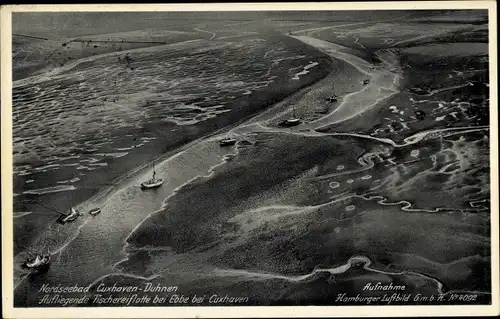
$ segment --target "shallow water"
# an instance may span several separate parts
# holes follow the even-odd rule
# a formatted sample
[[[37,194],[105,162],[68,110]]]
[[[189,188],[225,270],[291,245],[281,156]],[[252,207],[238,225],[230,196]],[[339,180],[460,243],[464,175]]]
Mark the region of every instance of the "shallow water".
[[[375,68],[346,48],[308,37],[298,38],[343,61],[341,66],[333,66],[332,74],[253,118],[232,128],[229,133],[239,141],[235,147],[221,148],[216,141],[227,133],[197,140],[156,165],[157,175],[166,181],[160,189],[144,192],[137,186],[152,173],[147,170],[123,181],[109,193],[82,204],[79,208],[85,211],[96,206],[103,206],[103,212],[94,218],[86,217],[69,226],[51,225],[35,246],[50,238],[58,248],[56,260],[48,274],[16,282],[16,305],[35,305],[41,295],[32,292],[43,284],[92,285],[92,290],[104,283],[136,284],[142,286],[147,282],[177,285],[183,294],[250,296],[249,305],[353,303],[336,299],[341,292],[355,295],[368,282],[390,282],[407,285],[409,292],[427,294],[474,291],[480,295],[479,303],[489,302],[489,163],[489,127],[465,120],[451,127],[433,122],[401,131],[399,136],[378,133],[376,123],[384,117],[364,117],[373,112],[405,112],[417,101],[413,95],[403,95],[400,81],[403,73],[398,54],[389,50],[379,52],[380,64]],[[189,113],[207,108],[189,107],[185,104],[176,110],[175,123],[168,129],[189,128],[198,120]],[[286,67],[291,82],[317,69],[313,58],[302,64]],[[303,123],[287,130],[275,125],[293,111],[300,112]],[[228,81],[216,86],[216,90],[230,90],[248,82],[228,76]],[[340,101],[317,112],[332,90],[341,93]],[[366,131],[344,131],[341,124],[356,122],[360,117]],[[169,88],[184,87],[196,91],[192,76],[176,82]],[[255,43],[266,60],[282,51],[278,48],[267,49]],[[127,152],[130,145],[122,145],[113,152],[98,151],[114,158]],[[152,99],[150,114],[167,111]],[[403,101],[395,107],[384,104],[394,96]],[[218,46],[198,49],[197,54],[218,50]],[[283,59],[273,59],[266,75]],[[370,84],[363,87],[362,78],[370,76]],[[16,264],[24,257],[18,254]],[[239,91],[251,90],[248,85]],[[479,279],[465,281],[472,276]]]

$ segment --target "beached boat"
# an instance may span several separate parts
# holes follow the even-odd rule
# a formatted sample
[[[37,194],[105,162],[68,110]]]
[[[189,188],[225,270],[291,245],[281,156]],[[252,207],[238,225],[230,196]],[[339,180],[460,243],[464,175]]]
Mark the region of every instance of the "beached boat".
[[[331,96],[326,98],[327,101],[330,102],[336,102],[338,100],[338,96],[334,94]]]
[[[26,269],[32,271],[40,272],[48,270],[49,266],[50,266],[51,258],[50,252],[46,253],[48,254],[38,254],[33,258],[31,257],[21,264],[21,268]]]
[[[151,179],[141,183],[141,189],[143,190],[156,188],[160,187],[163,183],[163,180],[159,178],[156,178],[156,174],[155,169],[153,164],[153,175]]]
[[[331,96],[326,98],[326,101],[330,102],[334,102],[337,101],[338,96],[337,95],[333,93]],[[334,91],[334,87],[332,84],[332,91]]]
[[[299,125],[301,122],[300,118],[296,115],[296,111],[294,107],[293,112],[293,117],[285,120],[278,125],[288,127]]]
[[[101,213],[101,208],[93,208],[95,209],[91,209],[88,213],[89,215],[94,216],[95,216]]]
[[[236,143],[236,139],[231,137],[226,137],[219,141],[219,145],[222,147],[227,146],[231,146],[235,144]]]
[[[70,210],[68,214],[61,214],[61,215],[57,220],[58,223],[63,224],[69,223],[75,221],[78,217],[83,216],[83,213],[82,213],[73,207],[70,207]]]
[[[281,126],[287,126],[287,127],[299,125],[301,122],[301,120],[297,118],[293,118],[291,119],[287,119],[280,123]]]

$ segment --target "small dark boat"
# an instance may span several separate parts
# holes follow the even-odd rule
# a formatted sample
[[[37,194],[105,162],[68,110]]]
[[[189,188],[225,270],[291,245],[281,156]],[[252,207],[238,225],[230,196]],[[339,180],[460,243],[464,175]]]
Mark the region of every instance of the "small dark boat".
[[[339,99],[338,98],[336,95],[332,95],[332,96],[326,98],[326,101],[331,102],[335,102]]]
[[[89,215],[94,216],[95,216],[101,213],[101,208],[93,208],[95,209],[91,209],[88,213]]]
[[[29,258],[24,262],[21,264],[21,268],[24,269],[36,272],[43,272],[47,271],[50,266],[51,258],[50,252],[47,253],[49,254],[38,254],[33,258]]]
[[[230,137],[226,137],[219,141],[219,145],[222,147],[227,146],[231,146],[235,144],[236,143],[236,139]]]
[[[331,96],[326,98],[326,101],[331,102],[336,102],[338,97],[336,94],[332,94]],[[334,87],[332,85],[332,91],[334,91]]]
[[[61,214],[61,215],[57,220],[58,223],[63,224],[69,223],[75,221],[78,217],[83,216],[83,213],[72,207],[70,207],[70,212],[67,214]]]
[[[140,184],[142,185],[140,186],[142,190],[152,189],[160,187],[163,183],[163,180],[160,178],[156,178],[156,174],[155,169],[153,164],[153,175],[151,179]]]

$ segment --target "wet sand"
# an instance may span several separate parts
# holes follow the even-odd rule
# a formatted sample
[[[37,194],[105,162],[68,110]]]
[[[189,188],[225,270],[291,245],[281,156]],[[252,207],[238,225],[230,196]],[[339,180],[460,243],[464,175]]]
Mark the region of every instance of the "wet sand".
[[[345,278],[325,275],[309,283],[314,290],[288,283],[307,278],[323,265],[339,265],[361,251],[370,256],[377,272],[395,284],[401,280],[412,287],[409,291],[427,295],[455,290],[481,292],[478,302],[489,302],[489,279],[488,208],[473,205],[474,200],[460,190],[461,182],[442,175],[439,179],[434,170],[444,173],[454,159],[439,160],[429,167],[434,157],[440,158],[439,151],[425,137],[436,133],[420,133],[404,139],[408,146],[395,147],[394,141],[353,134],[338,135],[327,138],[321,134],[308,133],[306,128],[315,125],[317,121],[297,126],[288,133],[259,124],[253,124],[242,128],[251,138],[253,145],[241,146],[238,155],[210,176],[185,187],[169,201],[167,206],[144,223],[128,239],[132,252],[122,267],[129,272],[143,276],[160,276],[155,281],[191,270],[179,282],[186,292],[207,293],[200,285],[207,279],[206,289],[217,285],[223,292],[228,277],[245,282],[246,291],[261,290],[254,303],[275,304],[325,302],[340,292],[359,293],[356,282],[366,283],[369,277],[359,278],[356,271],[346,271]],[[440,133],[451,148],[465,135],[481,149],[489,148],[482,128],[468,131],[468,126]],[[441,196],[431,203],[428,199],[442,181],[448,186],[448,196]],[[223,272],[225,279],[213,278],[204,274],[214,267],[217,274]],[[320,301],[307,294],[321,289],[331,290],[331,295],[322,291]],[[477,269],[475,276],[486,274],[472,282],[464,269]],[[276,158],[289,169],[282,171],[274,167]],[[344,281],[348,284],[335,290],[330,283]],[[286,287],[290,285],[301,293],[288,295]],[[423,170],[419,178],[413,179],[404,177]],[[313,163],[301,158],[302,154],[312,154]],[[453,245],[453,249],[436,244],[444,241]],[[336,118],[340,122],[350,118],[350,113]],[[389,83],[393,83],[400,73],[395,73]],[[359,192],[366,194],[360,197],[350,195]],[[170,265],[166,271],[161,268],[166,262]],[[429,155],[431,162],[419,160]],[[375,87],[381,83],[376,79],[372,82]],[[234,282],[228,286],[234,291]],[[426,285],[418,284],[422,278]],[[277,297],[275,289],[282,292]],[[414,225],[410,232],[407,225]],[[381,106],[376,102],[368,105]],[[361,91],[353,96],[365,94]],[[387,97],[399,91],[392,91]]]
[[[474,292],[479,295],[477,303],[490,303],[489,270],[489,247],[488,170],[478,153],[488,157],[487,125],[444,128],[407,133],[403,139],[385,135],[373,136],[365,132],[343,132],[337,129],[343,123],[371,113],[384,105],[384,101],[402,90],[397,81],[402,68],[388,51],[377,68],[341,47],[305,37],[305,41],[343,61],[345,70],[355,70],[341,90],[347,92],[337,104],[328,106],[325,114],[317,114],[317,103],[334,85],[330,76],[230,130],[238,140],[236,147],[220,148],[216,143],[224,134],[199,141],[158,164],[156,172],[169,183],[155,192],[141,192],[136,185],[150,173],[144,172],[129,180],[106,199],[106,207],[100,216],[87,220],[74,240],[61,250],[51,271],[44,276],[23,281],[16,291],[16,304],[35,304],[39,295],[27,292],[46,283],[73,283],[76,277],[83,286],[91,283],[93,293],[100,283],[144,286],[146,282],[179,285],[179,294],[250,296],[247,305],[328,305],[357,304],[353,301],[337,300],[338,294],[356,295],[368,281],[405,285],[411,294],[461,293]],[[276,128],[276,123],[290,114],[294,105],[305,119],[301,125],[288,129]],[[367,72],[373,78],[367,87],[357,86]],[[369,100],[371,90],[379,91],[378,99]],[[91,260],[80,252],[86,250],[93,251]],[[354,101],[363,101],[361,108],[352,108]],[[363,296],[382,296],[380,292]],[[202,305],[214,305],[209,299]],[[463,190],[464,181],[470,188]]]
[[[120,259],[120,251],[127,235],[151,212],[160,209],[161,201],[155,200],[150,206],[145,203],[152,201],[142,196],[148,196],[147,192],[142,195],[137,187],[138,180],[147,178],[148,171],[119,183],[121,187],[102,197],[84,201],[85,197],[89,197],[100,190],[96,188],[84,192],[80,191],[69,193],[65,201],[61,201],[61,196],[57,193],[38,196],[46,202],[52,199],[61,207],[77,201],[83,201],[78,207],[84,211],[96,206],[105,205],[102,214],[95,219],[87,219],[62,227],[56,225],[42,226],[44,222],[48,224],[53,217],[48,213],[45,220],[36,219],[44,233],[32,246],[42,245],[43,239],[50,238],[61,253],[56,257],[59,263],[52,266],[51,273],[58,273],[54,280],[61,282],[74,280],[74,273],[88,273],[93,281],[101,275],[115,272],[111,266]],[[116,182],[116,177],[132,170],[139,164],[149,161],[154,157],[170,157],[165,163],[157,165],[157,172],[167,180],[168,186],[161,189],[161,194],[155,194],[157,199],[164,199],[177,187],[182,185],[200,174],[204,174],[221,161],[227,150],[221,149],[213,138],[203,145],[213,150],[205,156],[198,146],[193,147],[194,153],[186,151],[179,152],[178,147],[188,141],[215,131],[227,129],[228,123],[237,123],[274,102],[284,98],[292,92],[325,76],[329,67],[320,69],[316,68],[301,76],[300,81],[290,81],[285,90],[278,91],[270,90],[259,92],[259,100],[251,96],[245,99],[240,99],[232,105],[237,112],[227,113],[195,127],[185,127],[186,135],[176,134],[177,140],[165,139],[171,126],[160,124],[150,124],[147,132],[159,132],[150,143],[136,152],[138,156],[127,156],[116,159],[108,165],[105,176],[101,171],[99,176],[102,182]],[[89,249],[90,244],[93,248],[93,254],[96,258],[81,265],[73,263],[80,261],[71,257]],[[123,202],[123,192],[129,193],[137,208],[143,214],[128,215],[132,206]],[[23,242],[30,241],[38,229],[34,228],[32,232],[21,237],[17,237],[19,250],[23,249]],[[16,290],[19,304],[30,302],[20,297],[28,286]],[[114,237],[111,243],[109,236],[110,227],[115,228],[122,223],[122,228],[113,231]],[[24,231],[31,220],[27,219],[27,223],[17,222],[18,227]],[[171,158],[168,152],[177,147],[176,155]],[[84,180],[76,184],[84,190]],[[19,218],[41,217],[29,214]],[[103,221],[101,216],[108,216],[112,220]],[[108,243],[100,248],[96,246],[103,242]],[[94,173],[87,174],[90,181]],[[318,60],[330,64],[330,60]],[[100,269],[102,273],[94,271],[91,269]],[[95,186],[95,181],[87,183]],[[118,221],[128,220],[125,224]],[[168,165],[177,165],[172,169]],[[82,282],[87,280],[84,275]],[[117,206],[111,204],[117,201]],[[122,207],[128,207],[124,212]],[[116,252],[110,255],[110,251]],[[61,268],[58,272],[58,264]]]
[[[137,181],[147,176],[147,172],[132,178],[126,185],[122,184],[118,193],[111,193],[100,201],[106,200],[106,204],[101,215],[94,219],[89,219],[83,224],[79,223],[70,226],[64,231],[69,234],[73,231],[79,231],[68,246],[64,246],[57,260],[61,263],[52,265],[51,273],[58,275],[52,279],[50,274],[43,278],[43,282],[57,280],[54,282],[69,282],[75,278],[73,273],[87,274],[91,277],[82,276],[81,281],[83,283],[95,280],[100,276],[117,272],[112,266],[120,260],[121,251],[125,239],[135,227],[139,227],[141,221],[150,213],[160,208],[161,202],[148,200],[143,196],[149,196],[149,193],[141,194],[137,187]],[[217,165],[225,162],[224,158],[231,150],[221,149],[216,142],[218,136],[180,152],[157,166],[157,172],[169,183],[158,192],[152,193],[159,199],[168,198],[171,192],[181,186],[187,187],[190,179],[209,174]],[[75,263],[80,261],[72,256],[88,249],[91,244],[93,253],[96,258],[81,265]],[[34,295],[28,299],[24,290],[28,287],[24,284],[16,290],[18,304],[31,303],[38,297]],[[111,243],[109,236],[109,227],[116,228],[119,220],[127,220],[120,228],[113,231],[114,237]],[[248,106],[239,104],[238,117],[241,121],[241,113],[248,112],[252,109]],[[305,79],[311,79],[318,76],[313,70],[305,75]],[[92,205],[99,205],[98,202],[91,204],[87,203],[80,207],[85,210]],[[137,204],[137,210],[144,213],[129,215]],[[286,100],[280,104],[290,104],[293,97]],[[64,244],[66,236],[62,236],[59,245]],[[258,106],[258,101],[252,100],[252,107]],[[108,216],[113,220],[102,220],[103,216]],[[107,243],[101,247],[96,246],[103,241]],[[91,269],[101,269],[103,272],[96,272]],[[126,211],[122,211],[122,207],[127,207]],[[219,118],[214,120],[221,122]],[[150,149],[154,149],[153,143]],[[109,254],[112,250],[115,254]],[[334,63],[345,63],[338,61]],[[287,93],[282,91],[281,95]]]
[[[278,78],[271,87],[256,88],[254,94],[244,95],[227,103],[226,108],[232,110],[194,125],[178,125],[172,122],[165,122],[160,119],[146,122],[142,127],[117,129],[113,133],[118,137],[122,136],[114,145],[99,149],[103,153],[112,153],[121,148],[126,149],[128,154],[122,157],[110,158],[106,161],[104,169],[90,170],[79,176],[79,180],[70,184],[79,191],[64,192],[64,196],[59,192],[32,195],[28,194],[18,195],[15,202],[15,212],[37,212],[33,214],[21,214],[15,221],[15,254],[19,253],[37,237],[42,234],[47,225],[57,218],[57,213],[45,207],[53,208],[58,211],[66,211],[70,205],[83,202],[107,188],[119,184],[120,178],[155,159],[167,157],[184,145],[199,138],[225,129],[229,126],[243,121],[296,91],[313,83],[326,76],[331,69],[332,62],[320,53],[316,52],[317,61],[321,62],[322,68],[312,68],[307,74],[303,74],[299,80],[290,79],[285,76]],[[19,193],[24,191],[44,189],[48,185],[55,185],[58,181],[71,180],[74,176],[74,166],[61,166],[55,171],[39,172],[35,175],[18,176],[14,181],[14,192]],[[139,148],[127,149],[136,144],[144,137],[149,142]],[[41,202],[44,206],[29,204],[34,200]],[[285,88],[279,91],[273,89],[274,85]],[[35,180],[26,185],[28,179]]]

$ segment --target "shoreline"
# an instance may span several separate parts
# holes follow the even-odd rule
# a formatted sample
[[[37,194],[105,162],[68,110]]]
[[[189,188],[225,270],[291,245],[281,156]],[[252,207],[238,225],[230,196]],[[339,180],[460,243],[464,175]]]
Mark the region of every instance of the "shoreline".
[[[491,143],[490,62],[484,44],[460,48],[461,39],[485,38],[486,28],[442,38],[433,26],[416,27],[398,13],[401,23],[381,23],[395,15],[373,11],[359,27],[342,26],[351,20],[297,23],[287,20],[252,24],[243,28],[218,24],[195,25],[194,32],[204,39],[133,49],[94,56],[95,62],[73,59],[73,66],[26,78],[27,82],[13,88],[14,182],[13,228],[14,250],[11,307],[44,311],[57,306],[73,308],[175,306],[266,306],[441,305],[491,306],[494,289],[492,279],[492,226]],[[48,252],[50,264],[41,273],[24,266],[32,255]],[[133,54],[136,64],[122,68],[122,59],[99,57],[125,52],[155,49],[157,53]],[[70,205],[83,213],[70,223],[56,223],[56,209],[66,213]],[[420,37],[430,33],[430,41],[401,48],[393,45]],[[144,189],[141,184],[152,177],[161,179],[160,187]],[[85,287],[67,296],[56,287]],[[231,138],[231,143],[219,144],[222,138]],[[364,21],[358,12],[352,21]],[[242,40],[231,38],[253,34]]]
[[[325,53],[338,58],[351,65],[370,79],[370,83],[366,85],[359,91],[351,93],[343,97],[341,102],[336,109],[322,117],[308,124],[311,129],[317,130],[321,130],[360,115],[372,108],[375,107],[395,94],[399,92],[398,85],[402,77],[402,70],[396,55],[388,51],[383,51],[388,55],[389,60],[385,59],[381,59],[382,65],[375,65],[353,54],[349,54],[350,48],[344,47],[338,44],[307,36],[296,36],[297,39],[320,50]],[[396,72],[391,71],[396,68]],[[382,93],[383,90],[388,92]],[[375,99],[373,103],[370,102]]]
[[[161,165],[173,158],[184,151],[193,147],[198,144],[211,139],[215,136],[223,134],[251,119],[270,108],[266,104],[266,100],[261,100],[252,106],[254,110],[260,104],[266,105],[266,107],[259,107],[259,112],[254,113],[252,112],[248,115],[232,123],[200,137],[188,143],[170,150],[161,154],[152,160],[133,169],[125,174],[114,178],[111,184],[120,184],[102,188],[85,200],[79,203],[76,207],[82,209],[92,203],[101,205],[117,194],[124,191],[127,187],[135,185],[137,180],[142,176],[146,176],[148,167],[153,163]],[[299,85],[299,89],[283,97],[279,102],[271,104],[271,106],[281,103],[288,100],[300,92],[328,76],[329,72],[317,78],[317,72],[311,72],[304,77]],[[78,223],[73,235],[65,241],[64,245],[56,250],[60,254],[64,254],[64,250],[75,240],[79,237],[81,229],[87,226],[92,219],[89,217]],[[22,254],[21,250],[15,257],[15,261]],[[315,80],[311,80],[311,76],[315,76]],[[133,225],[136,227],[142,223],[142,221],[138,224]],[[333,62],[328,57],[329,64]],[[20,288],[19,282],[16,286]],[[259,92],[254,93],[259,94]]]
[[[100,200],[105,201],[117,195],[116,197],[122,197],[119,193],[135,192],[135,183],[139,176],[146,175],[146,169],[149,164],[153,162],[159,164],[159,166],[168,167],[180,157],[190,158],[190,154],[183,154],[190,149],[198,158],[201,154],[202,162],[208,167],[198,168],[202,171],[191,171],[178,182],[179,186],[169,185],[172,189],[166,190],[165,188],[162,190],[161,203],[153,202],[151,207],[142,207],[142,214],[138,214],[134,217],[139,220],[133,223],[133,229],[126,233],[120,233],[124,240],[120,242],[118,238],[109,243],[108,249],[113,252],[111,257],[107,256],[105,259],[112,260],[115,258],[111,265],[106,264],[106,268],[97,273],[97,279],[91,281],[94,285],[113,276],[120,275],[127,275],[127,273],[120,274],[121,270],[114,268],[119,264],[129,260],[132,255],[126,250],[129,245],[128,240],[134,232],[145,224],[152,216],[161,211],[167,204],[168,199],[175,195],[180,189],[189,185],[195,180],[202,177],[210,176],[215,168],[225,164],[224,156],[235,153],[233,149],[221,150],[216,143],[210,143],[217,135],[222,134],[239,126],[244,127],[249,127],[241,123],[252,123],[256,118],[260,120],[255,124],[260,125],[260,121],[268,122],[274,119],[262,119],[263,115],[277,108],[290,106],[286,104],[288,103],[312,90],[311,88],[319,83],[319,86],[326,86],[331,79],[328,74],[324,77],[317,80],[313,83],[303,87],[292,94],[287,96],[282,100],[258,112],[209,134],[201,137],[181,147],[163,154],[147,164],[142,165],[136,168],[125,176],[119,178],[121,184],[110,190],[103,190]],[[80,233],[80,229],[88,229],[82,233],[87,234],[98,226],[93,226],[90,218],[88,218],[83,225],[80,226],[78,232],[63,248],[69,247],[74,250],[78,251],[80,250],[72,246],[83,248],[85,241],[90,239]],[[91,262],[86,265],[80,265],[76,267],[79,269],[70,270],[70,274],[65,274],[63,277],[71,276],[71,273],[76,271],[85,273],[85,269],[90,267]],[[73,268],[74,265],[53,265],[58,268],[63,267]],[[120,218],[120,216],[108,217],[107,211],[101,216],[105,218]],[[350,94],[362,94],[364,89],[362,86],[361,89]],[[196,146],[207,149],[208,153],[202,153]],[[328,118],[335,115],[335,110],[324,116]],[[20,291],[18,291],[19,295],[15,294],[22,299],[27,297]],[[347,62],[334,56],[329,57],[347,64]],[[111,246],[120,247],[120,251],[115,251]],[[138,193],[143,197],[152,195],[144,193]],[[283,114],[273,114],[275,119]],[[304,125],[315,125],[315,121]],[[61,250],[60,254],[64,256],[66,252]],[[305,127],[303,125],[299,125],[298,130]],[[23,301],[29,305],[33,301]],[[53,277],[53,281],[57,282],[59,279]],[[107,223],[103,220],[103,224],[107,224],[112,225],[113,223]],[[59,282],[64,282],[65,278],[61,278]],[[84,282],[90,279],[80,278]],[[159,173],[166,171],[160,168]],[[246,129],[239,133],[245,134]],[[267,127],[262,127],[265,132]],[[343,99],[341,104],[346,103]],[[269,131],[274,131],[271,127]],[[122,206],[127,203],[121,203]],[[22,287],[19,284],[17,288]],[[222,159],[219,155],[223,155]]]
[[[215,168],[225,164],[225,157],[236,152],[231,148],[224,152],[210,142],[215,140],[215,136],[232,130],[236,127],[245,127],[249,129],[248,132],[245,128],[240,131],[235,130],[238,135],[253,132],[251,124],[247,125],[242,125],[242,123],[235,123],[225,126],[210,134],[199,138],[185,145],[178,149],[170,151],[172,154],[163,154],[152,162],[159,163],[159,166],[168,166],[179,157],[191,158],[191,154],[182,154],[190,149],[196,155],[200,156],[201,160],[208,166],[203,168],[202,173],[198,172],[189,172],[195,176],[167,193],[162,194],[161,198],[164,198],[160,206],[155,203],[154,210],[144,206],[142,213],[142,220],[137,223],[132,231],[128,233],[123,241],[122,249],[116,253],[113,246],[108,248],[114,256],[125,256],[102,271],[95,274],[97,279],[92,281],[91,285],[95,286],[100,283],[118,279],[126,282],[129,280],[150,280],[162,275],[150,275],[143,274],[139,275],[125,267],[121,267],[120,264],[127,261],[131,263],[138,262],[135,253],[141,252],[142,245],[136,246],[132,243],[132,247],[138,247],[138,250],[132,251],[126,251],[129,246],[128,240],[135,231],[143,226],[155,214],[162,211],[171,197],[176,195],[179,189],[197,183],[192,183],[195,179],[211,176]],[[319,83],[319,86],[327,85],[331,79],[328,75],[323,78],[316,81],[316,82],[304,87],[269,107],[238,122],[251,123],[258,119],[254,124],[258,125],[265,124],[260,122],[270,122],[274,119],[281,116],[283,114],[273,114],[275,117],[266,120],[266,115],[272,115],[270,113],[277,108],[290,106],[286,104],[312,90],[312,87]],[[133,188],[134,184],[136,177],[142,174],[146,174],[146,169],[148,163],[137,168],[127,176],[120,180],[120,185],[114,190],[109,192],[103,199],[111,197],[117,193],[127,191],[127,188]],[[70,278],[73,271],[86,273],[86,268],[90,267],[91,260],[87,265],[81,265],[75,270],[71,269],[69,274],[63,274],[60,282],[64,282]],[[32,304],[35,299],[32,297],[23,296],[23,291],[17,291],[16,297],[18,297],[17,302],[28,304]],[[76,243],[71,242],[67,245],[70,247],[75,246],[80,246],[80,250],[73,247],[73,251],[80,251],[83,246],[83,241],[78,242],[79,233],[73,238],[76,239]],[[302,135],[299,131],[306,126],[301,125],[295,130],[291,130],[284,133]],[[52,274],[49,274],[49,282],[58,282],[59,279]],[[324,116],[326,118],[335,117],[336,109]],[[95,227],[91,225],[87,227],[83,224],[82,228],[86,227],[84,233],[89,233],[88,230],[91,230]],[[262,126],[263,130],[271,132],[278,129]],[[363,94],[364,89],[362,88],[355,92],[351,93],[352,95]],[[208,149],[208,153],[202,152],[195,146]],[[315,124],[316,121],[304,124],[310,126]],[[80,280],[85,283],[89,278],[82,278]],[[410,142],[414,142],[421,136],[417,136]],[[224,155],[222,158],[213,155],[215,154]],[[345,103],[343,99],[337,108]],[[69,268],[75,265],[71,264],[65,265]],[[322,136],[323,134],[316,132],[311,132]],[[59,268],[64,265],[53,265]],[[193,287],[187,284],[190,290]],[[165,199],[165,194],[169,194]],[[348,134],[338,134],[341,135],[350,135]],[[137,211],[138,215],[142,212]],[[366,111],[362,109],[361,113]],[[336,135],[334,134],[325,134],[328,135]],[[116,245],[111,243],[110,246]],[[186,176],[187,179],[191,176]],[[107,215],[105,211],[104,215]],[[103,274],[100,276],[96,275]]]
[[[278,109],[285,108],[295,100],[300,99],[306,94],[318,87],[324,87],[326,83],[330,82],[333,71],[330,71],[327,75],[300,89],[268,108],[264,109],[260,112],[253,115],[247,118],[244,118],[238,122],[220,129],[220,130],[190,143],[180,149],[178,153],[183,151],[215,136],[238,128],[243,129],[242,134],[248,133],[244,128],[262,124],[259,122],[265,122],[272,121],[280,117],[283,113],[287,113],[288,110],[278,113],[272,114],[275,116],[266,117]],[[146,220],[163,209],[167,203],[167,200],[177,192],[179,188],[167,198],[165,200],[160,210],[152,212],[139,224],[134,229],[127,237],[127,239],[132,235],[134,231],[140,227]],[[340,61],[346,64],[351,64],[343,59],[321,50],[319,48],[305,42],[301,41],[306,45],[317,50],[326,53],[332,61]],[[339,98],[340,102],[334,109],[333,111],[323,117],[327,117],[334,113],[344,102],[345,96]],[[163,157],[162,159],[158,159],[155,163],[166,161],[171,157]],[[124,261],[128,260],[129,253],[125,253],[128,257],[116,263],[117,264],[121,263]],[[359,94],[363,89],[351,93],[348,95],[355,94]],[[223,161],[214,167],[214,168],[224,164],[227,161]],[[317,120],[316,120],[304,125],[314,124]],[[124,252],[129,244],[125,242]],[[184,186],[190,183],[192,179],[183,185]],[[304,126],[300,125],[297,127],[301,128]],[[199,176],[196,178],[203,177],[204,176]],[[322,116],[319,120],[323,118]]]
[[[288,109],[280,113],[273,113],[274,117],[265,117],[277,109],[285,108],[297,98],[301,99],[306,94],[318,87],[323,87],[327,85],[332,81],[331,77],[333,73],[329,73],[327,76],[303,88],[279,102],[275,104],[270,108],[266,109],[259,113],[254,115],[238,124],[234,124],[231,128],[226,127],[220,131],[225,131],[233,129],[239,126],[242,135],[248,133],[245,128],[251,127],[255,125],[260,125],[260,122],[268,122],[280,117],[282,113],[286,113]],[[164,200],[164,203],[161,208],[148,214],[141,223],[137,224],[133,231],[128,234],[125,241],[125,245],[122,251],[126,257],[116,262],[115,266],[125,262],[129,261],[132,253],[127,251],[127,247],[133,246],[128,241],[135,232],[138,229],[156,214],[162,212],[168,204],[168,199],[175,195],[180,189],[198,178],[207,176],[197,176],[176,189],[171,195]],[[329,57],[333,60],[337,60],[343,63],[348,64],[345,60],[329,54]],[[326,115],[327,116],[331,115],[343,102],[343,97],[341,97],[339,105],[336,106],[334,110]],[[224,165],[226,161],[224,160],[211,168],[210,171],[219,166]],[[361,87],[361,90],[350,93],[351,94],[357,94],[363,90]],[[106,277],[112,276],[117,274],[110,274]],[[95,281],[93,285],[99,283],[99,281]],[[200,139],[199,143],[205,139]],[[236,148],[235,153],[239,152]],[[167,161],[168,157],[164,160]],[[187,150],[190,147],[186,147]],[[314,120],[311,124],[315,122]]]
[[[271,88],[257,89],[250,95],[246,95],[230,101],[226,106],[232,111],[223,115],[206,121],[195,126],[178,126],[156,122],[145,124],[149,137],[150,133],[156,140],[149,144],[146,149],[134,149],[135,153],[116,160],[113,159],[105,169],[112,172],[108,173],[104,171],[103,177],[98,177],[104,184],[99,185],[89,182],[89,176],[96,176],[103,173],[102,169],[88,173],[86,177],[75,183],[77,190],[69,193],[63,201],[70,204],[73,199],[78,203],[76,207],[81,207],[91,203],[100,203],[121,188],[116,184],[123,184],[145,173],[147,167],[154,163],[158,163],[190,147],[203,140],[219,134],[222,134],[266,110],[271,106],[284,100],[295,93],[316,83],[328,75],[330,71],[332,60],[323,53],[301,43],[304,47],[304,52],[312,52],[312,59],[320,60],[324,67],[320,69],[314,68],[307,74],[302,75],[299,81],[291,81],[285,78],[272,85],[282,85],[288,81],[287,90],[277,92]],[[17,221],[22,227],[31,223],[37,224],[34,228],[44,227],[43,223],[37,223],[35,219],[39,218],[49,220],[51,216],[40,216],[48,213],[42,208],[43,214],[27,214],[20,216]],[[61,203],[61,193],[47,193],[34,198],[47,199],[47,203]],[[173,142],[169,139],[168,126],[179,127],[183,135],[176,136]],[[18,175],[14,185],[19,188],[24,188],[23,181],[27,179]],[[16,248],[20,254],[29,236],[25,237]],[[33,209],[28,201],[20,211],[35,211],[40,208]],[[31,198],[17,197],[16,206],[22,206],[24,201]],[[128,157],[138,157],[147,161],[141,161],[138,166],[132,164],[139,161]],[[42,189],[47,186],[36,187],[36,181],[27,188]],[[124,173],[113,177],[113,170],[124,171]],[[129,170],[127,170],[115,163],[125,163]],[[124,129],[125,133],[135,133],[134,129]],[[146,48],[148,50],[158,50],[158,46]],[[65,168],[61,168],[58,173],[65,174]],[[152,154],[153,160],[148,158],[148,154]],[[165,137],[169,145],[165,145]],[[174,46],[180,44],[175,42]],[[225,122],[230,124],[225,126]],[[184,144],[187,140],[189,144]]]
[[[128,186],[141,177],[145,177],[149,167],[153,164],[157,165],[167,161],[176,155],[204,141],[227,132],[245,123],[253,124],[254,119],[260,119],[270,112],[281,106],[288,104],[298,97],[311,90],[316,85],[324,86],[320,83],[331,77],[331,70],[327,74],[317,79],[275,103],[269,108],[263,108],[261,111],[240,119],[236,122],[200,137],[190,142],[179,147],[176,147],[158,156],[152,160],[146,163],[136,167],[134,169],[114,178],[110,183],[112,186],[105,187],[100,189],[89,197],[76,205],[76,208],[81,210],[90,204],[94,204],[101,206],[112,196]],[[343,59],[336,57],[324,52],[331,59],[330,64],[335,60],[345,63],[350,63]],[[342,97],[338,106],[330,113],[327,116],[331,115],[340,105],[344,103],[344,97]],[[316,50],[323,52],[322,50],[302,41],[307,46]],[[145,49],[154,50],[161,46],[153,46]],[[88,57],[79,62],[95,58],[96,57]],[[78,228],[84,227],[86,220],[85,220]],[[64,247],[74,239],[74,235],[72,238]],[[78,64],[76,60],[72,68]],[[31,78],[19,80],[23,82]],[[356,94],[361,91],[357,91],[350,94]],[[14,256],[24,253],[21,251]],[[140,50],[145,48],[132,49],[135,50]],[[115,53],[109,53],[106,55],[111,55]],[[194,42],[191,40],[185,42]],[[140,227],[137,224],[135,228]],[[174,45],[180,44],[176,42]],[[57,249],[58,252],[62,249]]]

